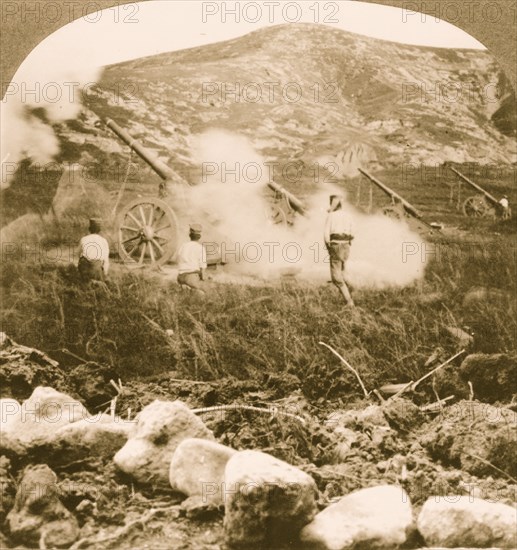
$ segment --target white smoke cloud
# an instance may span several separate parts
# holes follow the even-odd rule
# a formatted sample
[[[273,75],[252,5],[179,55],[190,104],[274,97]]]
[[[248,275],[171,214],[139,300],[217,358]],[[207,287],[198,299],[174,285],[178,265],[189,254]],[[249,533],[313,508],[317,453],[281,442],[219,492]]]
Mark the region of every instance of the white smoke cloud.
[[[200,165],[204,164],[204,175],[198,185],[189,188],[188,195],[190,221],[200,221],[206,225],[205,241],[218,240],[213,228],[223,236],[223,258],[229,262],[231,272],[271,279],[293,272],[300,279],[323,282],[329,279],[329,263],[323,240],[323,229],[327,211],[329,194],[343,194],[343,189],[326,184],[306,202],[307,216],[296,215],[293,226],[275,225],[267,220],[265,214],[270,203],[265,192],[269,174],[264,159],[252,146],[248,138],[222,130],[213,129],[197,136],[193,159]],[[355,237],[347,265],[348,279],[357,287],[381,287],[407,285],[421,277],[425,266],[419,254],[403,258],[404,243],[419,243],[423,239],[410,229],[405,221],[389,218],[382,214],[365,215],[347,203],[344,208],[350,219],[350,231]],[[262,176],[255,181],[255,173],[251,169],[255,164],[262,167]],[[246,179],[246,166],[250,175]],[[236,176],[231,170],[238,170]],[[232,252],[238,250],[238,256]]]
[[[7,87],[5,95],[0,106],[0,149],[1,173],[0,185],[2,189],[8,186],[21,160],[28,159],[34,164],[43,165],[51,161],[59,152],[59,142],[51,124],[76,118],[81,110],[82,95],[88,85],[97,80],[100,71],[96,68],[80,66],[59,67],[56,63],[51,63],[36,49],[23,63]],[[36,116],[34,109],[38,109],[41,116]]]

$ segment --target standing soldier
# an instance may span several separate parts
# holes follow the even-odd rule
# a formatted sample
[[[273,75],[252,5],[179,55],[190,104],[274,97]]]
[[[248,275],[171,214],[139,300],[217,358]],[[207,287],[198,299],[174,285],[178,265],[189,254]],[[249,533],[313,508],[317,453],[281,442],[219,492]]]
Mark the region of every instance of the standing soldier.
[[[101,225],[99,220],[95,218],[89,219],[89,234],[81,238],[79,245],[79,253],[78,270],[82,280],[86,282],[93,280],[105,281],[109,268],[109,245],[107,240],[99,234],[101,230]]]
[[[200,224],[194,223],[189,226],[189,233],[190,241],[182,245],[178,252],[178,283],[194,289],[203,295],[205,292],[202,287],[202,281],[204,281],[204,274],[207,266],[206,259],[206,253],[204,247],[199,241],[201,237],[202,229]]]
[[[504,195],[499,202],[500,207],[501,211],[501,216],[503,220],[507,220],[510,216],[509,203],[507,195]]]
[[[325,223],[324,238],[326,246],[330,256],[330,269],[332,282],[337,287],[344,299],[347,305],[353,307],[354,303],[347,285],[345,278],[345,263],[349,256],[351,243],[353,236],[346,231],[349,226],[349,222],[342,208],[343,198],[337,195],[331,195],[329,213]]]

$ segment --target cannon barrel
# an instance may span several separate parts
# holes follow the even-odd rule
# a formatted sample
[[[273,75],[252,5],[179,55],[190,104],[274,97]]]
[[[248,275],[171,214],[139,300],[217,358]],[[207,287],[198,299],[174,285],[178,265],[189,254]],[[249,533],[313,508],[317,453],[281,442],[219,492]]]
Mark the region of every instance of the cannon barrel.
[[[416,208],[390,188],[384,184],[379,180],[364,170],[360,168],[358,168],[359,171],[382,190],[391,198],[396,200],[400,202],[405,210],[411,215],[416,218],[422,221],[422,215]]]
[[[295,196],[280,185],[273,181],[269,181],[267,184],[269,188],[279,194],[283,195],[286,199],[291,207],[297,212],[302,215],[306,215],[306,209],[303,203]]]
[[[453,167],[450,167],[450,169],[464,181],[472,187],[481,193],[491,202],[495,205],[499,205],[499,201],[492,195],[486,191],[481,187],[477,184],[465,176]]]
[[[111,119],[106,119],[105,124],[109,128],[134,151],[164,180],[175,180],[175,173],[153,153],[149,151],[126,131]]]

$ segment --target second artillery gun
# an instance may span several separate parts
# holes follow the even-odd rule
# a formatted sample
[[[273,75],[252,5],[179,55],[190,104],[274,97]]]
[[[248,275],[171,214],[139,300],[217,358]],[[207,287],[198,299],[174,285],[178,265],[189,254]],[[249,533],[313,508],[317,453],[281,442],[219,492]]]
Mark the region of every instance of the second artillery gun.
[[[172,259],[178,248],[180,235],[186,235],[189,220],[188,203],[185,198],[179,176],[153,153],[147,149],[128,132],[111,119],[105,119],[104,124],[135,152],[162,180],[159,187],[158,197],[138,197],[124,206],[117,216],[116,228],[119,254],[126,263],[135,267],[146,267],[162,265]],[[286,223],[291,220],[293,213],[305,214],[305,207],[300,200],[274,181],[268,181],[267,186],[274,194],[275,202],[271,202],[266,210],[266,220],[273,224]],[[220,234],[215,227],[209,227],[206,234],[211,246],[207,247],[208,263],[217,263],[219,257],[218,242],[231,240],[231,236]],[[178,207],[176,211],[171,207],[171,203]],[[206,219],[212,218],[207,214]]]
[[[425,230],[433,231],[442,229],[441,225],[434,223],[430,223],[425,220],[420,212],[410,203],[386,185],[363,169],[358,168],[359,172],[367,178],[388,196],[391,200],[391,205],[384,207],[382,211],[387,216],[397,219],[406,219],[412,228],[420,231]]]
[[[461,172],[450,166],[451,171],[455,173],[460,179],[478,192],[478,194],[469,197],[463,202],[462,207],[463,214],[468,217],[478,217],[482,218],[487,217],[495,217],[502,212],[501,204],[496,198],[485,190],[480,186],[465,176]]]

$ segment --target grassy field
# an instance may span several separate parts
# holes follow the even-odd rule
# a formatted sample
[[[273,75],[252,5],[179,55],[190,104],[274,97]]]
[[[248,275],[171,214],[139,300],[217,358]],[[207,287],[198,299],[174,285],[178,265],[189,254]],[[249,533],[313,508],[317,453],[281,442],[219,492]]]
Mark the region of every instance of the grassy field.
[[[260,383],[283,378],[285,393],[299,387],[308,398],[351,399],[361,394],[355,378],[318,342],[324,341],[342,353],[359,371],[367,387],[372,389],[385,383],[409,381],[425,373],[424,362],[435,349],[440,348],[444,357],[457,351],[459,344],[447,333],[446,326],[468,326],[476,334],[470,351],[515,353],[517,327],[516,304],[510,297],[517,291],[515,250],[507,236],[492,244],[440,245],[440,252],[429,262],[424,280],[404,289],[364,290],[356,292],[356,311],[343,308],[332,285],[309,286],[290,279],[267,286],[224,285],[211,282],[209,297],[201,298],[180,290],[176,283],[159,277],[118,270],[106,287],[84,287],[79,283],[75,266],[39,262],[5,262],[2,272],[2,329],[16,340],[43,350],[58,359],[66,369],[78,361],[61,350],[66,349],[79,357],[112,366],[123,380],[152,377],[168,373],[195,380],[214,380],[226,377]],[[465,293],[476,287],[487,287],[501,291],[490,299],[463,304]]]

